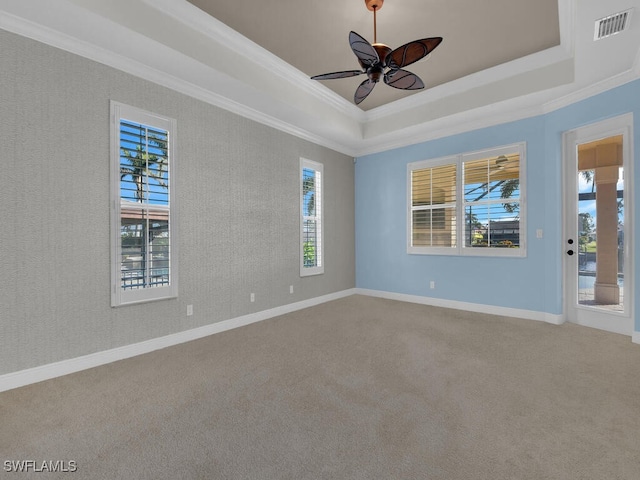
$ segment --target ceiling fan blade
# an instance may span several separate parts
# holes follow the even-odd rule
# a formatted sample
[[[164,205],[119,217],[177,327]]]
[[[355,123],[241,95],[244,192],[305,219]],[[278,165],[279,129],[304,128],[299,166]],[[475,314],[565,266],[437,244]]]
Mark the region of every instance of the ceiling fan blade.
[[[375,82],[374,82],[369,79],[367,79],[359,85],[355,93],[354,97],[354,101],[356,105],[362,102],[371,92],[375,86]]]
[[[395,49],[388,55],[386,60],[387,66],[393,69],[398,69],[409,65],[423,58],[433,51],[442,41],[442,37],[433,37],[410,42]]]
[[[359,70],[347,70],[349,71],[344,71],[328,73],[314,76],[311,77],[311,79],[316,80],[324,80],[335,79],[346,78],[359,75],[366,72]]]
[[[408,71],[400,69],[388,71],[384,76],[384,81],[386,84],[395,88],[406,90],[416,90],[424,88],[424,83],[418,76]]]
[[[371,44],[365,39],[354,31],[351,31],[349,35],[349,42],[352,50],[359,60],[363,68],[375,65],[380,62],[378,54]]]

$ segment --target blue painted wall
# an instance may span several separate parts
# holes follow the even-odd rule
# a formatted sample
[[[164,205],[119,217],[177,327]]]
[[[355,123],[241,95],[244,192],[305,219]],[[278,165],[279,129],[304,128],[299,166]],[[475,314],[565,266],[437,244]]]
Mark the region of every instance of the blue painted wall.
[[[638,80],[545,115],[482,129],[358,158],[355,171],[356,193],[356,285],[360,288],[528,310],[556,314],[562,314],[562,258],[564,243],[562,236],[562,132],[629,112],[634,112],[634,147],[635,165],[640,157],[640,84]],[[527,144],[526,168],[527,196],[527,258],[500,258],[417,255],[407,255],[407,163],[478,150],[523,141]],[[640,168],[635,168],[633,183],[636,199],[640,199]],[[640,239],[639,209],[637,200],[634,214],[635,238]],[[640,280],[640,252],[635,241],[635,277]],[[635,297],[640,299],[640,281],[636,281]],[[543,229],[544,239],[536,238],[536,229]],[[635,331],[640,331],[640,319],[636,314]],[[429,280],[436,281],[436,290],[429,289]]]

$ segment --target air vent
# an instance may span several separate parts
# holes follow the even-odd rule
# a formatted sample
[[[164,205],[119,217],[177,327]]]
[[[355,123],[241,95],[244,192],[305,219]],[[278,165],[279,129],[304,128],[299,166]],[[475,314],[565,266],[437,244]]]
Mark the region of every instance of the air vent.
[[[594,41],[608,37],[619,33],[628,28],[632,9],[630,9],[623,12],[618,13],[599,19],[595,23]]]

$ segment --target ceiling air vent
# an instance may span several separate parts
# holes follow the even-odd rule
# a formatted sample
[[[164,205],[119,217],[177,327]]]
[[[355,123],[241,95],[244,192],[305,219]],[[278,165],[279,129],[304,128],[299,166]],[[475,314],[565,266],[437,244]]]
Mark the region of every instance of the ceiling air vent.
[[[608,37],[619,33],[628,28],[632,9],[630,9],[623,12],[618,13],[596,20],[595,24],[594,41]]]

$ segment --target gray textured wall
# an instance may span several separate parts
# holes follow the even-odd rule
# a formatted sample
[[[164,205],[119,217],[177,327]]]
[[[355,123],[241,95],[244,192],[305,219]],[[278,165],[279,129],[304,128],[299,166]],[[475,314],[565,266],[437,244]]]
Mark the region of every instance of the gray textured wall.
[[[121,346],[354,287],[354,170],[351,158],[105,66],[25,38],[0,30],[0,213],[0,375]],[[179,298],[119,308],[110,308],[109,183],[109,103],[111,99],[177,119],[177,173],[179,237]],[[299,277],[299,157],[324,163],[325,176],[325,275],[304,278]],[[194,316],[186,317],[186,304],[194,304]],[[256,303],[249,303],[249,292],[256,292]]]

